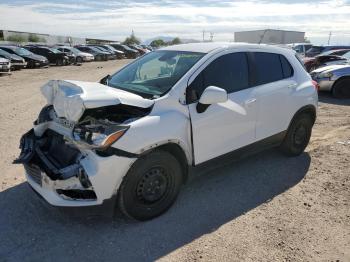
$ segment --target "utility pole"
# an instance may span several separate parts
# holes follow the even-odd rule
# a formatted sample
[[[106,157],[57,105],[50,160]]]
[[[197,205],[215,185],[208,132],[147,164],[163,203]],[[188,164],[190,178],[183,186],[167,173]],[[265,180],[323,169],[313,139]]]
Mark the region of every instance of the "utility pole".
[[[330,30],[328,41],[328,46],[330,44],[331,36],[332,36],[332,32]]]
[[[212,32],[210,32],[210,41],[212,42],[213,41],[214,33]]]

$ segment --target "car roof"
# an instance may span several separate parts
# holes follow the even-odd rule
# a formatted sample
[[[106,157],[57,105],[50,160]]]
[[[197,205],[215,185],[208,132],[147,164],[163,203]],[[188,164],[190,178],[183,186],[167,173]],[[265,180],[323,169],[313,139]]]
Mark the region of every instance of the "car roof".
[[[224,42],[209,42],[207,43],[199,43],[183,44],[170,46],[159,49],[160,50],[186,51],[190,52],[209,53],[215,50],[234,49],[240,49],[244,48],[251,49],[259,49],[265,51],[277,51],[291,50],[289,49],[271,45],[261,44],[238,43]]]
[[[0,48],[8,48],[13,50],[14,49],[18,48],[18,46],[5,45],[1,45]]]

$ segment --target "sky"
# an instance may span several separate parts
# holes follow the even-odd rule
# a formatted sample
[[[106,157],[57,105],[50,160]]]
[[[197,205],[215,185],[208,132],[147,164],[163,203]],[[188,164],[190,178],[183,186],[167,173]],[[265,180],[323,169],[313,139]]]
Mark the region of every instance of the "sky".
[[[330,44],[350,44],[350,0],[332,0],[328,1],[320,0],[240,0],[234,1],[218,0],[132,0],[128,1],[68,0],[46,0],[42,1],[26,0],[0,0],[0,29],[9,30],[25,31],[58,35],[95,38],[123,41],[133,30],[136,36],[144,40],[159,36],[167,36],[201,40],[203,30],[205,30],[205,38],[208,39],[212,31],[214,41],[234,41],[234,31],[240,31],[262,29],[280,29],[300,31],[306,32],[306,36],[313,44],[327,44],[330,31],[332,34]]]

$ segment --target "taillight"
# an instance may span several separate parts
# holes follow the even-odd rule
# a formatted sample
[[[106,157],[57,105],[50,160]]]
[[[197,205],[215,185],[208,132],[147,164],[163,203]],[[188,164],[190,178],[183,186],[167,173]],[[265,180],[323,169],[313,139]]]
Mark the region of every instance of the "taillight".
[[[320,87],[318,83],[316,81],[312,80],[312,82],[311,80],[312,84],[317,91],[319,91]]]

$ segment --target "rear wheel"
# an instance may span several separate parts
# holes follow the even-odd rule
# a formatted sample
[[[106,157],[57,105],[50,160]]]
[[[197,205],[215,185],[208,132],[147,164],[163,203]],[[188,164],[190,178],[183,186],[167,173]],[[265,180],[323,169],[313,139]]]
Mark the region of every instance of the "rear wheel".
[[[182,182],[182,177],[181,166],[175,157],[168,152],[159,150],[152,152],[136,161],[130,169],[128,173],[125,177],[119,189],[119,209],[127,216],[139,220],[147,220],[158,216],[165,212],[175,201],[180,189]]]
[[[77,63],[82,63],[83,61],[82,57],[77,57],[76,60]]]
[[[309,114],[303,113],[295,118],[289,128],[283,142],[282,141],[281,148],[282,152],[289,156],[296,156],[300,155],[304,151],[308,144],[311,136],[313,124],[312,118]]]
[[[350,78],[343,78],[345,79],[341,79],[336,82],[332,89],[332,93],[333,97],[338,98],[350,98]]]

